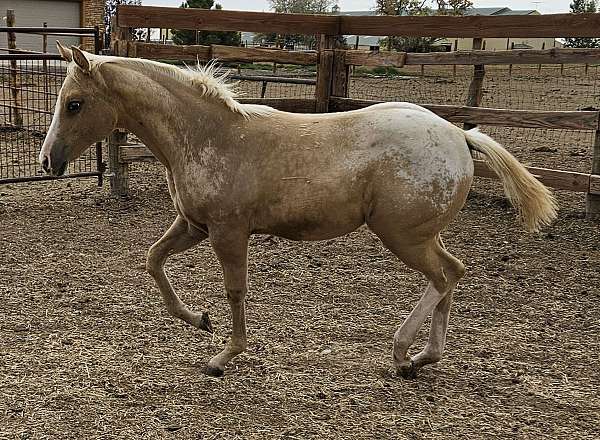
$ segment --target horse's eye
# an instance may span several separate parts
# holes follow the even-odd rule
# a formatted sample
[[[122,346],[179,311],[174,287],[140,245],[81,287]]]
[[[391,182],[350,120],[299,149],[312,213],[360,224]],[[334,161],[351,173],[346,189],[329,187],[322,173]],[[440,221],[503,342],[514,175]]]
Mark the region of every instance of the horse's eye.
[[[70,101],[67,105],[67,110],[71,113],[76,113],[80,111],[82,104],[80,101],[77,101],[73,100],[75,101]]]

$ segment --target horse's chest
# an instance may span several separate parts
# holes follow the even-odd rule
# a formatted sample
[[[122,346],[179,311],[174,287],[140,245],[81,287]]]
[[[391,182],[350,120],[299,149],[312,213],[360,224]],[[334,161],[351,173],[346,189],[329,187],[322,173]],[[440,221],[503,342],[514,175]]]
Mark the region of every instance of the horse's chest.
[[[175,179],[175,189],[174,202],[179,213],[185,218],[193,223],[208,223],[213,220],[227,216],[232,214],[231,199],[227,197],[229,185],[217,175],[209,176],[198,173],[190,179]]]

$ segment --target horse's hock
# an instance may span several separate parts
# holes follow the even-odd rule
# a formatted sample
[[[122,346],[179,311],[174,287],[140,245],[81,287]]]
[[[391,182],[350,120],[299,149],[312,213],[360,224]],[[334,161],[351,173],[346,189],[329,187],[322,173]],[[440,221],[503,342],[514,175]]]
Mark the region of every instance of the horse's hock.
[[[413,17],[357,17],[330,15],[318,16],[163,8],[134,6],[119,6],[117,16],[113,17],[114,29],[112,50],[115,55],[150,59],[206,62],[216,59],[223,63],[240,63],[269,62],[274,64],[293,64],[299,66],[315,66],[317,73],[313,96],[299,98],[281,88],[277,97],[265,97],[266,85],[276,82],[280,84],[299,82],[296,78],[262,77],[261,98],[245,98],[242,102],[266,104],[282,110],[308,113],[344,111],[361,108],[387,100],[410,100],[414,93],[408,93],[406,98],[377,97],[367,92],[368,99],[355,99],[356,93],[351,88],[357,79],[350,74],[361,66],[371,68],[400,69],[406,73],[399,81],[418,78],[432,95],[441,86],[428,83],[425,68],[438,71],[451,66],[452,72],[445,81],[451,83],[460,81],[456,74],[467,66],[473,66],[468,87],[466,105],[445,105],[455,99],[458,94],[438,100],[445,104],[423,105],[449,121],[469,128],[480,125],[494,129],[531,130],[547,133],[575,132],[592,135],[591,167],[587,170],[570,171],[529,166],[528,170],[549,187],[586,194],[586,216],[591,219],[600,219],[600,114],[597,101],[574,102],[562,111],[555,111],[561,106],[548,104],[549,110],[540,109],[543,99],[536,99],[525,109],[484,108],[480,105],[490,100],[489,89],[484,96],[484,81],[487,76],[494,80],[494,70],[508,65],[508,90],[500,89],[500,93],[512,94],[512,75],[520,68],[535,68],[540,75],[543,67],[558,66],[562,75],[569,75],[569,68],[581,67],[590,82],[590,65],[600,63],[600,49],[568,49],[556,47],[541,50],[522,49],[485,51],[485,38],[507,38],[507,49],[511,38],[516,35],[529,38],[560,37],[600,37],[600,17],[596,14],[562,14],[533,16]],[[129,27],[228,30],[264,32],[266,22],[271,32],[319,35],[318,51],[298,51],[268,48],[231,47],[216,45],[177,46],[130,40]],[[341,35],[350,34],[384,36],[396,35],[473,38],[472,51],[409,53],[350,50],[343,48]],[[126,134],[117,132],[109,140],[110,181],[113,194],[124,197],[129,192],[128,169],[132,162],[155,160],[153,154],[142,144],[128,143]],[[475,160],[475,176],[497,178],[484,161]],[[394,80],[385,78],[378,81],[392,87]],[[545,88],[536,94],[547,96]]]

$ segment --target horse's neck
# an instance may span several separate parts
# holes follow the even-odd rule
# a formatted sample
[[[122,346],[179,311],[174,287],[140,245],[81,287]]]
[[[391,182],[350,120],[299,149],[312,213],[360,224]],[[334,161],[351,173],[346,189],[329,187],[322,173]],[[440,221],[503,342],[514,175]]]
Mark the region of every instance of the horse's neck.
[[[210,129],[232,117],[231,111],[223,104],[199,95],[198,91],[174,78],[154,72],[146,74],[137,67],[114,69],[111,83],[120,103],[120,113],[119,126],[135,134],[166,167],[171,168],[175,161],[182,159],[190,148],[201,148],[201,143],[194,143],[211,137]]]

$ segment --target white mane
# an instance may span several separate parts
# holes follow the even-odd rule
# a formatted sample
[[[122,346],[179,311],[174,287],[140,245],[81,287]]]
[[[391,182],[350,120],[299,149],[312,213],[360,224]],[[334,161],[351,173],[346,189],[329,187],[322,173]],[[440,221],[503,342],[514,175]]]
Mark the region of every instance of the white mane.
[[[142,72],[163,74],[182,82],[199,91],[201,95],[213,98],[222,102],[232,111],[240,114],[247,118],[265,116],[277,111],[269,106],[254,104],[243,104],[236,101],[235,83],[227,83],[228,72],[220,68],[216,61],[212,61],[203,66],[198,62],[196,66],[183,69],[176,66],[138,58],[126,58],[107,56],[100,57],[92,55],[92,70],[104,63],[113,63],[122,65],[141,68]],[[69,75],[73,72],[74,63],[71,63],[68,70]]]

